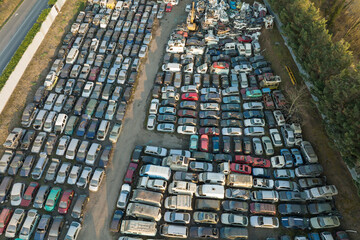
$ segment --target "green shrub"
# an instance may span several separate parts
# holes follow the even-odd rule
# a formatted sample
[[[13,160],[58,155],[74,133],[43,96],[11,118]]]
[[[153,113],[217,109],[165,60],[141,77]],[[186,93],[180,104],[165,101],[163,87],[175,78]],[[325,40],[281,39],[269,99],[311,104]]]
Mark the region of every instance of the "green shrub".
[[[359,130],[360,126],[359,122],[360,112],[360,67],[352,55],[348,50],[349,44],[343,40],[334,43],[331,35],[326,27],[326,20],[320,14],[319,10],[308,0],[270,0],[272,7],[278,14],[283,25],[283,30],[288,39],[289,45],[293,50],[298,60],[309,75],[309,80],[314,86],[313,92],[319,100],[319,106],[321,111],[325,116],[325,127],[329,136],[333,139],[335,145],[339,150],[344,160],[351,166],[360,165],[360,150],[359,146],[360,138]]]
[[[51,10],[51,8],[47,8],[43,10],[42,11],[37,20],[37,23],[41,23],[45,21],[46,18]]]
[[[49,0],[48,3],[49,7],[50,6],[56,5],[54,4],[58,1],[56,0]]]

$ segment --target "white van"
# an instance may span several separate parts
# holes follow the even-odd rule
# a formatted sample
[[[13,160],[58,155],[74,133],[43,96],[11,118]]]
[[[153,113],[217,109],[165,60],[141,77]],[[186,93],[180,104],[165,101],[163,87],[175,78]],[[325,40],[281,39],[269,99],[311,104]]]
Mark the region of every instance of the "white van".
[[[241,88],[247,88],[249,86],[248,83],[248,79],[246,73],[240,73],[240,82]]]
[[[74,63],[76,60],[79,53],[79,50],[76,48],[72,48],[69,52],[66,59],[66,63],[69,64],[74,64]]]
[[[146,165],[142,166],[139,172],[139,174],[142,178],[142,176],[147,176],[151,178],[154,178],[163,179],[167,181],[170,179],[171,173],[171,169],[168,167],[152,165],[148,164],[150,165]]]
[[[197,191],[195,192],[195,196],[198,197],[206,198],[219,199],[224,199],[225,195],[225,190],[224,186],[220,185],[206,184],[202,185],[197,186]]]
[[[92,166],[94,166],[98,155],[101,149],[101,145],[97,143],[92,143],[92,144],[88,152],[86,157],[85,164]]]
[[[246,55],[246,51],[245,47],[242,43],[238,43],[240,44],[237,44],[237,48],[239,55],[244,55],[242,56]]]
[[[68,116],[66,114],[62,113],[60,113],[57,118],[56,120],[54,129],[55,133],[61,133],[59,134],[63,133],[64,130],[68,119]]]
[[[67,149],[65,158],[72,160],[74,159],[79,145],[79,139],[72,138],[72,139],[69,144],[68,149]]]
[[[251,43],[245,43],[245,56],[249,57],[252,56],[252,47]]]
[[[140,203],[129,203],[126,209],[126,215],[128,216],[132,216],[137,218],[141,218],[151,220],[158,221],[160,220],[162,215],[161,212],[161,208]]]
[[[116,10],[120,10],[121,11],[122,10],[123,2],[124,1],[118,1],[116,4],[115,8]]]
[[[212,184],[225,185],[226,179],[225,174],[221,173],[211,172],[203,172],[198,175],[199,181],[200,182],[208,184]]]
[[[50,111],[45,121],[43,129],[46,132],[50,132],[48,133],[52,132],[54,124],[54,122],[57,116],[57,113],[54,111]]]
[[[97,140],[102,141],[104,141],[106,137],[109,130],[110,124],[110,122],[106,120],[102,120],[98,129],[97,134]]]
[[[185,47],[173,46],[167,46],[166,48],[166,52],[171,53],[184,53],[185,49]]]
[[[168,64],[163,64],[162,66],[162,70],[165,72],[180,72],[182,67],[182,65],[177,63],[166,63]]]

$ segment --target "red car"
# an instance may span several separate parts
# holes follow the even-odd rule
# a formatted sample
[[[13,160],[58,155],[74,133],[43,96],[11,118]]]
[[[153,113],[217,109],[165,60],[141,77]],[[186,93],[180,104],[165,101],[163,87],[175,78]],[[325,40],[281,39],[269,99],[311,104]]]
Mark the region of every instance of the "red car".
[[[36,182],[31,182],[25,192],[21,202],[20,205],[20,206],[24,207],[28,207],[34,198],[39,188],[39,184]]]
[[[173,7],[171,3],[168,3],[166,6],[165,12],[166,11],[167,12],[171,12]]]
[[[211,136],[216,135],[214,136],[218,136],[220,134],[220,130],[218,128],[214,127],[206,127],[204,128],[200,128],[199,130],[199,134],[205,134]]]
[[[266,109],[274,109],[275,107],[274,103],[271,97],[270,93],[263,93],[263,99],[264,105]]]
[[[198,94],[196,93],[183,93],[181,96],[181,100],[197,101],[198,101]]]
[[[64,191],[60,200],[59,206],[58,209],[58,213],[62,214],[66,214],[67,213],[70,206],[75,193],[74,190],[68,190]]]
[[[197,116],[197,112],[192,110],[179,110],[177,113],[179,117],[189,117],[196,118]]]
[[[247,36],[240,36],[236,39],[240,42],[247,43],[251,43],[252,41],[251,37]]]
[[[231,173],[232,172],[244,174],[246,174],[250,175],[251,173],[251,167],[249,165],[243,164],[231,163],[230,166]]]
[[[274,92],[273,90],[273,97],[275,104],[277,107],[277,108],[281,109],[285,107],[286,103],[285,97],[284,97],[283,93],[279,90],[275,90]]]
[[[237,163],[252,164],[253,160],[251,156],[247,155],[235,155],[235,162]]]
[[[95,67],[93,68],[92,68],[89,75],[88,80],[92,81],[96,81],[97,78],[99,74],[100,70],[100,69],[99,67]]]
[[[208,152],[209,142],[209,137],[207,135],[203,134],[202,136],[201,134],[200,143],[200,150],[206,152]]]
[[[130,163],[128,168],[124,179],[124,183],[128,183],[130,184],[132,183],[134,178],[134,174],[137,168],[138,164],[136,163],[130,162],[132,163]]]
[[[269,168],[271,164],[270,160],[261,158],[253,158],[252,166],[254,167],[258,167]]]
[[[229,64],[225,62],[214,62],[212,66],[214,68],[223,69],[227,69],[229,68]]]
[[[0,234],[1,236],[4,232],[10,220],[13,213],[13,210],[10,208],[5,208],[1,211],[0,218]]]
[[[251,203],[250,206],[250,212],[254,214],[263,214],[276,215],[276,206],[275,204],[265,203]]]

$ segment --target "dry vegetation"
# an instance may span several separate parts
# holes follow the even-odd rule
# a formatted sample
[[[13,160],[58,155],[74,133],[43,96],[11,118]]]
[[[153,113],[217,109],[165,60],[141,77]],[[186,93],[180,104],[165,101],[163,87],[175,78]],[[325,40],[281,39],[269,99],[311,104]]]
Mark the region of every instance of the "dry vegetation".
[[[3,0],[1,1],[0,2],[0,28],[2,27],[7,20],[23,1],[24,0]]]
[[[18,85],[12,95],[4,110],[0,115],[0,143],[4,142],[9,132],[13,127],[20,126],[20,121],[23,110],[27,102],[31,102],[36,89],[41,85],[53,61],[56,57],[57,47],[59,46],[65,32],[69,30],[74,18],[79,10],[79,7],[83,7],[86,0],[74,0],[72,1],[67,1],[63,7],[60,14],[57,17],[35,55],[26,70]]]

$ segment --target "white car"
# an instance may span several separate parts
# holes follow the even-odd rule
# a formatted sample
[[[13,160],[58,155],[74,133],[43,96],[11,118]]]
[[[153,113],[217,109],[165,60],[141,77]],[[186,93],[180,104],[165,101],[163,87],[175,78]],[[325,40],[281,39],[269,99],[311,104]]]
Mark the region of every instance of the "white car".
[[[272,168],[281,168],[285,167],[285,160],[283,156],[281,155],[277,155],[279,156],[275,156],[271,157],[270,161],[271,161]]]
[[[73,165],[73,166],[70,172],[69,176],[67,180],[67,184],[72,185],[76,184],[77,181],[80,175],[81,169],[82,171],[82,166],[80,165]]]
[[[216,88],[202,88],[201,90],[201,94],[204,95],[210,93],[218,93],[218,89]]]
[[[228,213],[225,213],[221,214],[221,223],[225,225],[241,226],[244,227],[248,226],[248,220],[247,216],[246,216],[239,214]]]
[[[63,136],[59,139],[59,143],[56,151],[56,155],[63,156],[70,141],[70,136]]]
[[[271,141],[269,137],[268,136],[264,136],[260,139],[262,140],[264,150],[266,155],[273,155],[274,153],[274,149]]]
[[[276,122],[278,126],[282,126],[285,125],[285,119],[281,111],[280,110],[277,110],[273,111],[273,114]]]
[[[173,133],[175,130],[175,125],[170,123],[160,123],[162,124],[158,124],[157,127],[157,131],[162,132]]]
[[[72,221],[65,237],[66,240],[76,240],[78,237],[78,235],[81,229],[81,224],[79,222],[73,221],[73,223]]]
[[[92,172],[92,168],[87,166],[86,168],[85,166],[81,174],[81,175],[76,184],[77,187],[82,188],[86,188],[88,183],[89,183],[91,174]]]
[[[198,172],[202,172],[206,171],[210,172],[213,171],[213,167],[211,163],[201,162],[195,161],[191,161],[189,165],[190,170]]]
[[[242,130],[243,129],[234,127],[230,127],[228,128],[222,128],[222,135],[227,136],[238,136],[242,135]]]
[[[153,130],[155,129],[156,121],[156,115],[152,114],[148,116],[147,126],[147,130]]]
[[[261,136],[265,134],[265,131],[263,127],[248,127],[244,129],[244,135],[247,136]]]
[[[39,133],[35,139],[31,150],[32,153],[38,153],[40,152],[43,145],[45,141],[47,134],[44,132],[39,132]]]
[[[22,200],[25,190],[25,184],[23,183],[15,183],[12,188],[10,198],[11,206],[19,206]]]
[[[173,86],[165,86],[161,88],[161,92],[163,93],[170,92],[176,92],[176,88]]]
[[[29,210],[26,217],[19,234],[19,239],[28,240],[26,239],[31,239],[31,236],[39,219],[40,215],[39,215],[37,210],[33,209]]]
[[[142,58],[146,57],[148,50],[148,46],[146,45],[142,45],[139,51],[138,57],[141,58]]]
[[[198,93],[198,89],[196,85],[188,85],[186,86],[182,86],[181,88],[181,92],[183,93],[194,92]]]
[[[295,137],[293,129],[288,125],[287,124],[282,127],[281,126],[281,131],[285,144],[287,147],[291,147],[294,146],[295,142]]]
[[[91,94],[94,87],[94,82],[88,81],[85,85],[82,93],[82,97],[86,97],[86,98],[90,97]]]
[[[173,212],[166,211],[164,215],[164,221],[167,222],[172,223],[189,224],[190,222],[191,217],[189,213]]]
[[[254,138],[252,139],[253,143],[253,148],[256,156],[257,155],[263,155],[263,149],[262,144],[260,138]]]
[[[233,70],[232,68],[232,73],[248,73],[252,71],[253,69],[251,65],[249,64],[243,64],[239,65],[234,66]]]
[[[90,181],[89,188],[89,190],[93,192],[97,192],[106,174],[105,173],[104,169],[100,168],[96,168],[92,177]]]
[[[264,127],[265,125],[265,120],[260,118],[252,118],[250,119],[245,119],[244,122],[244,126],[247,127]]]
[[[201,103],[200,106],[200,110],[205,111],[203,110],[208,110],[219,111],[220,109],[220,105],[217,103]]]
[[[250,219],[250,223],[252,227],[263,228],[278,228],[279,226],[279,222],[278,218],[274,217],[266,216],[251,216]]]
[[[121,188],[121,189],[117,203],[117,208],[124,209],[125,209],[130,195],[131,190],[131,186],[128,184],[123,184]]]
[[[263,104],[260,102],[247,102],[243,104],[243,109],[246,110],[262,110],[263,108]]]
[[[180,134],[188,134],[186,135],[196,134],[197,130],[197,128],[193,126],[178,126],[177,131]]]
[[[292,181],[282,180],[275,180],[275,189],[277,190],[294,191],[299,192],[299,186],[296,182]]]
[[[67,177],[69,174],[71,166],[71,163],[65,162],[61,165],[61,166],[57,174],[57,176],[55,182],[55,183],[60,184],[66,183],[65,182],[65,181]]]
[[[277,147],[279,147],[283,146],[282,140],[279,132],[278,129],[269,129],[270,136],[274,146]]]
[[[149,45],[152,39],[152,34],[151,33],[147,33],[144,38],[143,40],[143,44]]]
[[[165,157],[167,154],[167,150],[168,149],[154,146],[146,146],[144,152],[146,154],[157,156]]]
[[[254,188],[267,189],[273,189],[274,187],[274,180],[270,179],[262,178],[254,178],[253,181],[253,186]]]

